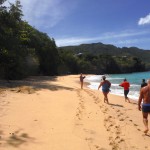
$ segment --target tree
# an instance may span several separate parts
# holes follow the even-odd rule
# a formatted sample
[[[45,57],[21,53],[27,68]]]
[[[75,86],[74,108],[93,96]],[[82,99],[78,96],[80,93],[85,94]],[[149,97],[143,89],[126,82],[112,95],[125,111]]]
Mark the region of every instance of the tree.
[[[26,49],[22,49],[21,44],[21,38],[20,40],[22,27],[22,22],[21,18],[22,14],[20,2],[17,0],[15,6],[14,4],[10,4],[10,7],[1,9],[0,18],[1,25],[0,28],[0,50],[1,58],[0,60],[1,70],[3,70],[3,75],[0,75],[7,79],[16,79],[23,78],[26,74],[25,70],[26,66],[25,65]]]

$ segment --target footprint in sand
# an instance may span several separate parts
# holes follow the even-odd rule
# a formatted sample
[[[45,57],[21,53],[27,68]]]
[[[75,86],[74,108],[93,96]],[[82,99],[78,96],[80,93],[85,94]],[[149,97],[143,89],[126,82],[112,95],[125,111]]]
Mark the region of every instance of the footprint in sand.
[[[89,137],[91,138],[85,138],[86,141],[90,141],[92,143],[93,142],[93,138]]]
[[[81,112],[83,111],[79,110],[79,114],[83,113]]]
[[[95,145],[95,148],[98,150],[108,150],[104,148],[102,148],[98,147],[100,146]]]
[[[91,134],[95,134],[95,131],[86,129],[83,129],[84,131]]]
[[[117,143],[119,143],[126,141],[124,139],[120,139],[121,140]]]
[[[97,149],[100,147],[98,145],[94,145],[96,148]]]
[[[116,133],[118,136],[121,132],[120,131],[116,131]]]
[[[122,113],[120,113],[120,115],[125,115]]]
[[[78,126],[82,126],[83,124],[76,123],[75,125]]]
[[[107,131],[111,131],[110,127],[109,129],[108,127]]]
[[[104,111],[108,111],[108,108],[105,108]]]
[[[79,116],[79,114],[76,114],[76,116]]]
[[[82,120],[80,119],[82,118],[78,117],[79,120]]]
[[[116,136],[115,139],[116,140],[120,139],[120,136]]]
[[[119,129],[119,126],[115,126],[116,129]]]
[[[110,124],[109,127],[112,127],[113,125],[114,124]]]
[[[118,112],[120,112],[120,110],[115,111]]]
[[[95,98],[97,97],[93,96],[94,99],[97,99]]]
[[[141,129],[136,129],[139,131],[141,131]]]
[[[81,120],[80,116],[81,115],[77,113],[76,115],[79,120]]]
[[[113,117],[112,116],[108,116],[109,119]]]
[[[113,138],[111,135],[109,138],[110,142]]]
[[[85,108],[82,104],[81,107],[83,110]]]
[[[105,122],[107,122],[109,120],[105,118],[104,121]]]
[[[101,108],[102,108],[102,106],[98,106]]]
[[[124,119],[122,118],[120,119],[118,120],[120,121],[124,121]]]

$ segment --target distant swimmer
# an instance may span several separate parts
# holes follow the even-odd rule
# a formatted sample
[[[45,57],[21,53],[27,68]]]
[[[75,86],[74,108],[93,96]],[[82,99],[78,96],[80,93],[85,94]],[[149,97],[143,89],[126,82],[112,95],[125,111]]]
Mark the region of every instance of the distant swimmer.
[[[124,80],[119,86],[123,87],[124,89],[124,93],[125,101],[128,101],[130,104],[130,101],[127,95],[128,95],[129,91],[130,83],[126,80],[128,79],[124,79]]]
[[[145,133],[146,135],[149,130],[148,125],[148,114],[150,114],[150,78],[147,82],[148,85],[142,88],[141,87],[140,94],[138,102],[138,108],[140,112],[142,109],[143,118],[143,122],[145,126],[144,134]],[[143,101],[142,105],[141,107],[141,103]]]
[[[147,82],[146,84],[145,79],[142,79],[141,88],[147,86]]]
[[[84,75],[81,73],[79,79],[80,77],[81,89],[83,89],[83,85],[84,79],[86,76],[82,76]]]
[[[102,81],[101,81],[99,86],[98,87],[98,91],[102,85],[102,90],[104,97],[104,102],[107,102],[109,105],[108,97],[107,96],[110,90],[111,84],[108,80],[107,81],[105,76],[102,76]]]

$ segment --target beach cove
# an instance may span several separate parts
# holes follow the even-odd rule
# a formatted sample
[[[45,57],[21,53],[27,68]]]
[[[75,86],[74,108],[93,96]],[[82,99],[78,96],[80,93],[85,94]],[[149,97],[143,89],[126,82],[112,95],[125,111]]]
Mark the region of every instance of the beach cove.
[[[144,127],[142,119],[142,113],[137,108],[137,102],[135,101],[128,103],[124,101],[124,97],[111,94],[108,95],[110,104],[105,104],[103,101],[103,95],[101,91],[89,89],[85,84],[83,89],[80,90],[79,75],[67,75],[69,76],[47,77],[34,77],[21,81],[11,81],[8,83],[1,80],[0,105],[0,149],[5,150],[48,150],[150,150],[150,132],[146,135],[143,133]]]

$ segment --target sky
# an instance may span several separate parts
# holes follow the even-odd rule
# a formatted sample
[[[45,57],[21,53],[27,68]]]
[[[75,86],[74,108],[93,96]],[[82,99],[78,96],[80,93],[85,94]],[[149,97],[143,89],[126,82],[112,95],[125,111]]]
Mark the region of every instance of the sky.
[[[47,33],[50,38],[54,38],[56,43],[58,47],[61,46],[75,45],[91,43],[96,43],[100,42],[106,44],[112,44],[118,47],[136,47],[147,50],[150,50],[150,0],[20,0],[22,6],[22,10],[24,15],[23,20],[27,21],[30,25],[42,32]],[[9,0],[9,2],[14,3],[16,0]]]

